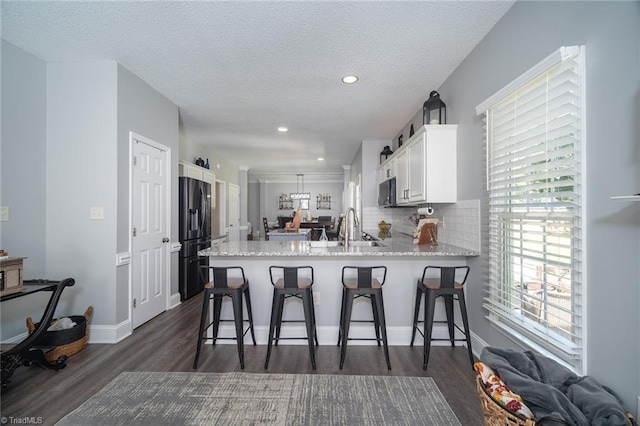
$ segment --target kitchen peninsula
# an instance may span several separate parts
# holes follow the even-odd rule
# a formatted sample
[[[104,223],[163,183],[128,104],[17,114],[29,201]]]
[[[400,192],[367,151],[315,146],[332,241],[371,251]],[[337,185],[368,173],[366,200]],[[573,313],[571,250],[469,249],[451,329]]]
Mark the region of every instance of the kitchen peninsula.
[[[256,338],[259,344],[266,344],[273,291],[269,278],[269,266],[313,266],[315,275],[313,288],[315,303],[318,338],[321,345],[335,345],[337,341],[342,289],[341,274],[343,266],[386,266],[388,270],[383,292],[388,335],[390,345],[409,345],[417,279],[421,277],[424,267],[428,265],[443,266],[466,265],[467,257],[478,256],[479,252],[444,244],[432,245],[415,245],[409,235],[394,234],[392,238],[370,242],[360,241],[346,249],[342,244],[329,247],[315,247],[319,242],[307,241],[240,241],[226,242],[199,252],[200,256],[210,256],[210,266],[242,266],[249,281]],[[355,302],[353,309],[353,319],[371,319],[371,307],[369,303]],[[372,337],[374,332],[372,325],[354,323],[350,332],[350,337]],[[305,336],[303,323],[298,325],[283,325],[282,337]],[[301,303],[292,303],[292,307],[284,310],[284,320],[303,318]],[[222,336],[235,336],[232,326],[225,328],[221,326],[220,332]],[[224,306],[222,315],[229,318],[232,314],[230,306]],[[444,315],[443,306],[437,306],[436,315]],[[434,335],[445,331],[446,327],[439,330],[434,326]],[[355,341],[354,344],[376,344],[368,341]],[[282,341],[303,344],[304,341],[286,340]]]

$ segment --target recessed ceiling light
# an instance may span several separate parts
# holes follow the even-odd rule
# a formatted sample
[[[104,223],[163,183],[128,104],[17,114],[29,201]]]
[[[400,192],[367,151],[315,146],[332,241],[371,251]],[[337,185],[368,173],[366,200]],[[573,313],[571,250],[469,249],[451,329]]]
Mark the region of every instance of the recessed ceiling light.
[[[342,82],[346,84],[352,84],[358,81],[358,77],[354,75],[349,75],[342,78]]]
[[[324,158],[322,157],[318,157],[317,160],[320,161],[324,161]]]
[[[286,127],[279,127],[276,129],[280,132],[288,132],[289,129]]]

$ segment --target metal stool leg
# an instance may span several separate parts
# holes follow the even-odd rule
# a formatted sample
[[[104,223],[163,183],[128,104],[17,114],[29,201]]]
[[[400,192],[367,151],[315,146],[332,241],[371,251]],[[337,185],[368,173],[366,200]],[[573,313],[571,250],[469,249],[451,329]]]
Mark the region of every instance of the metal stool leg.
[[[458,299],[460,306],[461,314],[465,331],[465,335],[467,344],[468,352],[472,368],[473,368],[474,361],[471,344],[470,333],[467,314],[466,305],[463,289],[458,294]]]
[[[303,305],[305,320],[307,331],[307,337],[312,368],[314,370],[316,369],[315,352],[314,340],[315,334],[315,322],[313,318],[313,308],[312,306],[313,302],[311,292],[310,290],[307,290],[302,293]]]
[[[237,346],[240,364],[241,369],[244,369],[244,346],[243,342],[244,338],[243,333],[243,315],[242,292],[241,290],[234,290],[231,295],[233,304],[234,317],[234,321],[236,330],[236,334]]]
[[[410,346],[413,347],[417,328],[418,328],[418,321],[420,306],[422,298],[423,291],[421,287],[422,283],[418,282],[416,293],[414,313],[413,321],[412,334]]]
[[[210,297],[209,293],[205,289],[203,300],[199,330],[196,353],[193,365],[193,369],[197,369],[198,362],[201,350],[203,335],[206,329],[206,323],[208,315]]]
[[[270,326],[268,339],[268,343],[267,354],[264,368],[267,369],[269,363],[274,335],[275,330],[277,322],[279,307],[280,296],[278,290],[274,289],[272,305]]]
[[[281,329],[283,313],[283,309],[285,301],[286,298],[284,293],[280,292],[279,291],[280,302],[279,300],[278,308],[276,328],[275,346],[276,345],[277,347],[280,337]]]
[[[342,328],[343,332],[341,342],[342,343],[341,350],[340,368],[342,371],[346,355],[346,353],[349,331],[353,302],[353,298],[355,294],[355,291],[347,289],[346,288],[345,293],[344,314]]]
[[[212,344],[215,346],[219,329],[221,310],[222,302],[224,296],[220,294],[213,293],[213,318],[212,325],[213,323]]]
[[[455,322],[454,313],[454,300],[453,295],[448,294],[442,295],[444,302],[450,342],[452,347],[455,347],[455,331],[454,326]]]
[[[386,328],[386,324],[382,292],[381,291],[376,294],[372,294],[372,303],[375,303],[377,308],[376,309],[378,317],[378,322],[380,325],[386,362],[387,364],[388,370],[391,370],[390,358],[389,357],[388,344]]]
[[[376,341],[378,346],[381,346],[380,327],[378,307],[377,304],[374,299],[376,295],[372,294],[369,297],[371,301],[371,305],[372,309],[374,326],[375,327]]]
[[[425,294],[424,326],[424,349],[423,370],[426,370],[427,368],[430,352],[434,314],[435,306],[436,296],[435,292],[427,290]]]
[[[342,294],[341,307],[339,325],[339,333],[338,337],[337,346],[340,346],[343,334],[344,311],[345,310],[346,300],[346,290],[343,288]]]
[[[311,290],[310,289],[311,295],[311,306],[313,322],[314,326],[314,330],[315,342],[316,346],[319,346],[317,331],[316,326],[316,319],[314,303],[313,295],[313,291]]]
[[[255,336],[253,322],[250,295],[249,287],[247,286],[245,290],[244,291],[245,300],[247,308],[249,325],[252,339],[254,347],[256,345],[256,341]]]

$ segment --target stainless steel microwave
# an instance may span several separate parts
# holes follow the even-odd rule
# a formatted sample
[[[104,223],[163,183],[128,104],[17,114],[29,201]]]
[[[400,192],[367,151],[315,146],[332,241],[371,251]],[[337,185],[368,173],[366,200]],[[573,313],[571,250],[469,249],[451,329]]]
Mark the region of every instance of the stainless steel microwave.
[[[394,177],[390,179],[380,183],[378,193],[378,206],[383,207],[397,207],[396,188],[396,178]]]

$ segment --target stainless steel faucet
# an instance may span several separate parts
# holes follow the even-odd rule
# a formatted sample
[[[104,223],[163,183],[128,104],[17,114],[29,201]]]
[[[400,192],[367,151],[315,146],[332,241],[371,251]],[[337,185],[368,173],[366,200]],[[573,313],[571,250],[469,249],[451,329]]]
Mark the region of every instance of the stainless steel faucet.
[[[344,220],[345,220],[344,241],[344,245],[346,251],[349,247],[349,241],[361,240],[361,235],[358,217],[354,208],[351,207],[346,210]],[[353,223],[349,222],[350,214],[352,212]],[[352,235],[355,230],[355,237]]]

